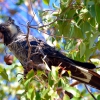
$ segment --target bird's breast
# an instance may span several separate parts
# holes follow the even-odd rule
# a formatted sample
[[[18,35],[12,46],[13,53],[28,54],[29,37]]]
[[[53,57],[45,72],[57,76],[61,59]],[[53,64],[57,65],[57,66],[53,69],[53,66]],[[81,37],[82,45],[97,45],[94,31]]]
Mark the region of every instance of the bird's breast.
[[[22,46],[20,42],[14,42],[9,45],[8,46],[9,50],[14,54],[16,58],[18,58],[19,61],[24,65],[25,65],[25,63],[27,60],[27,52]]]

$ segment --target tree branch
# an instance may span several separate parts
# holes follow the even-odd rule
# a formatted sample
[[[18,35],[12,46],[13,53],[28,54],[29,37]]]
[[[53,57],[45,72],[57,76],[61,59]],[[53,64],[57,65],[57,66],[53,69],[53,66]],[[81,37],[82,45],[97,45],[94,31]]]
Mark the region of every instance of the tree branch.
[[[86,85],[87,84],[84,84],[86,89],[90,94],[94,100],[97,100],[90,90]]]
[[[76,85],[80,84],[80,82],[78,81],[76,81],[71,84],[69,85],[73,87]]]

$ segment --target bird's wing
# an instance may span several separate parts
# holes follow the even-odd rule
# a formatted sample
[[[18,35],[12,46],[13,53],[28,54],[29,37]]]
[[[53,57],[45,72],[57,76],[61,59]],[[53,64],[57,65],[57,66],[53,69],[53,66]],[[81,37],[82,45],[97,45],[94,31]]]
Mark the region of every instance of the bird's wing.
[[[54,66],[59,66],[60,64],[61,69],[59,71],[60,74],[63,70],[64,68],[65,72],[66,73],[62,74],[68,76],[68,72],[67,72],[68,70],[71,71],[71,76],[72,78],[82,82],[90,85],[98,89],[100,89],[100,84],[99,86],[100,80],[100,75],[99,75],[96,73],[92,71],[88,70],[88,66],[89,67],[91,68],[91,64],[87,63],[87,67],[86,65],[87,68],[84,68],[83,64],[81,63],[79,67],[79,65],[74,63],[74,60],[70,60],[69,58],[65,56],[54,48],[50,46],[44,42],[40,40],[32,38],[29,38],[29,41],[32,48],[31,51],[31,56],[30,58],[35,65],[35,67],[42,67],[37,65],[39,65],[43,64],[43,58],[50,68],[51,68],[52,64]],[[26,55],[28,55],[28,53],[29,47],[26,39],[22,40],[17,42],[21,45],[21,46],[23,49],[23,50],[22,54],[18,54],[24,56],[23,58],[27,59],[27,57],[23,54],[25,50],[26,54],[27,53]],[[44,66],[42,69],[45,68]]]
[[[77,61],[77,63],[74,62],[76,61],[69,59],[69,58],[65,56],[61,53],[59,51],[55,50],[56,49],[52,47],[40,40],[39,40],[36,42],[40,48],[38,51],[39,51],[39,53],[43,56],[41,57],[46,56],[47,61],[46,61],[48,65],[52,65],[56,66],[60,65],[65,71],[65,72],[64,74],[68,76],[68,75],[67,71],[70,70],[71,72],[71,77],[77,80],[90,85],[98,89],[100,89],[100,84],[99,86],[100,80],[100,75],[99,75],[93,71],[89,70],[89,69],[93,67],[95,68],[95,65],[94,64],[86,63],[85,64]],[[34,44],[32,40],[31,42],[31,45]],[[80,64],[77,64],[78,63]]]

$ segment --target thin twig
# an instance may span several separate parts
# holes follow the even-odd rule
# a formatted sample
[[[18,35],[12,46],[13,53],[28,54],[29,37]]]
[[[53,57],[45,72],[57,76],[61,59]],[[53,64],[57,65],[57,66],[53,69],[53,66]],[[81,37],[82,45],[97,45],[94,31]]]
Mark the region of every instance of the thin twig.
[[[51,35],[46,32],[44,32],[38,29],[38,28],[41,28],[36,25],[35,25],[31,27],[35,28],[33,29],[37,29],[41,32],[46,34],[52,37],[55,37],[62,38],[62,36]],[[75,40],[80,38],[71,38],[64,36],[65,39],[75,39]],[[25,25],[20,23],[20,25],[22,25],[26,27],[28,26]],[[29,27],[31,28],[30,25]]]
[[[42,80],[36,75],[33,77],[37,79],[36,81],[38,81],[42,83],[40,84],[44,84]]]
[[[72,19],[74,18],[66,19],[62,19],[59,17],[58,16],[55,20],[47,24],[39,26],[33,25],[28,26],[31,28],[37,29],[45,27],[50,25],[54,23],[59,20],[68,21],[74,20]]]
[[[16,76],[16,78],[19,74],[20,75],[24,76],[25,75],[21,73],[17,73]]]
[[[44,25],[38,26],[37,27],[33,25],[32,25],[28,27],[33,28],[37,29],[45,27],[50,25],[54,23],[58,20],[59,20],[58,16],[54,21]]]
[[[29,35],[30,33],[29,22],[27,24],[27,36],[26,36],[28,47],[29,47],[28,52],[28,56],[27,61],[31,60],[30,59],[31,51],[32,48],[29,41]]]
[[[73,87],[76,85],[80,84],[80,82],[78,81],[76,81],[71,84],[69,85]]]
[[[42,28],[48,26],[52,24],[58,20],[60,20],[58,19],[62,17],[62,16],[67,10],[70,6],[74,4],[71,4],[72,0],[69,5],[66,10],[62,13],[61,14],[61,15],[57,17],[54,21],[45,25],[40,26],[36,27],[37,26],[34,27],[34,25],[29,26],[30,28],[36,28],[34,29],[38,28]],[[31,4],[31,8],[32,10],[32,6]],[[31,0],[30,1],[31,3]],[[32,11],[33,13],[33,10]],[[71,18],[71,20],[72,20],[72,19]]]
[[[29,0],[29,6],[28,4],[29,11],[32,17],[32,21],[31,19],[30,24],[33,20],[34,18],[35,20],[35,15],[36,15],[34,11],[33,12],[32,2],[33,1]],[[32,12],[32,13],[31,14],[31,12]]]
[[[17,81],[19,82],[23,80],[23,78],[21,78]]]
[[[90,94],[93,98],[95,100],[97,100],[93,94],[92,94],[90,90],[86,85],[87,84],[83,84],[85,85],[85,87]]]
[[[30,7],[33,14],[33,18],[34,18],[36,14],[34,12],[32,6],[32,2],[33,1],[29,0],[30,2]]]
[[[47,32],[42,32],[44,33],[52,37],[55,37],[62,38],[62,36],[59,36],[48,34]],[[64,36],[63,36],[65,39],[76,39],[74,40],[78,39],[80,38],[73,38],[75,37],[71,38],[68,37]],[[43,31],[39,30],[41,32]]]

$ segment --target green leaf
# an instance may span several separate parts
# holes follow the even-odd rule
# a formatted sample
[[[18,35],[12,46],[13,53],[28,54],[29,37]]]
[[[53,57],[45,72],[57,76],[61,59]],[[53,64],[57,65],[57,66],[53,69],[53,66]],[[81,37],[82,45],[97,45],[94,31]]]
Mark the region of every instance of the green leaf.
[[[82,100],[80,99],[82,98],[74,97],[70,100]]]
[[[60,45],[57,41],[56,39],[53,43],[55,47],[58,47],[56,48],[60,49]]]
[[[95,7],[96,15],[96,19],[99,24],[100,24],[100,12],[99,14],[100,8],[100,4],[98,3],[96,3]]]
[[[58,96],[57,92],[53,90],[55,89],[50,87],[48,93],[48,97],[49,95],[51,99],[49,100],[55,100],[53,99],[58,97]],[[48,100],[48,99],[47,98],[47,100]]]
[[[58,75],[58,69],[60,68],[53,66],[52,67],[51,74],[53,78],[55,81],[58,80],[59,76]]]
[[[83,21],[80,26],[83,33],[85,33],[91,30],[91,26],[90,25],[87,21]]]
[[[100,95],[98,95],[97,98],[97,100],[100,100]]]
[[[60,78],[59,82],[58,83],[58,87],[65,87],[63,86],[68,85],[67,83],[69,82],[65,82],[63,78]]]
[[[74,28],[74,32],[73,37],[76,38],[83,38],[83,34],[80,28],[81,27],[79,27],[75,25]]]
[[[53,96],[51,95],[55,92],[54,91],[51,87],[48,92],[48,95],[51,96]]]
[[[98,36],[100,33],[99,32],[95,32],[95,34],[91,34],[91,36],[89,40],[90,46],[89,44],[89,48],[92,48],[95,40]]]
[[[34,71],[32,70],[30,70],[27,75],[28,79],[34,76]]]
[[[94,28],[96,26],[96,22],[94,18],[91,18],[89,21],[90,25],[92,25]]]
[[[52,78],[51,71],[48,75],[48,82],[51,87],[52,87],[53,83],[54,85],[54,80]]]
[[[86,48],[86,46],[84,42],[83,41],[80,45],[80,58],[84,55]]]
[[[28,90],[28,89],[30,85],[29,85],[32,79],[31,77],[30,79],[26,80],[26,82],[24,84],[26,90]]]
[[[33,92],[33,90],[34,89],[30,88],[26,91],[29,91],[26,93],[28,98],[32,100],[34,99],[31,99],[32,94]]]
[[[81,93],[80,95],[80,91],[73,87],[68,87],[68,85],[66,85],[62,88],[65,90],[71,93],[76,97],[80,97]]]
[[[43,100],[48,93],[49,89],[47,88],[48,89],[43,88],[43,90],[41,92],[41,97]]]
[[[54,3],[52,4],[54,8],[58,9],[59,7],[55,5],[57,4]]]
[[[18,5],[22,5],[20,4],[24,3],[24,0],[17,0],[19,1],[15,4]]]
[[[93,18],[94,16],[95,18],[96,13],[95,15],[95,6],[93,1],[88,1],[88,3],[87,7],[89,11],[89,12]]]
[[[3,78],[8,81],[9,81],[8,77],[8,73],[7,75],[5,68],[0,74],[2,77]]]
[[[100,24],[98,24],[98,30],[100,33]]]
[[[66,10],[63,8],[67,8],[69,5],[70,3],[71,5],[72,0],[61,0],[60,6],[62,10],[63,9]]]
[[[81,10],[79,15],[80,19],[87,20],[89,18],[91,18],[91,16],[88,10],[87,9],[83,9]]]
[[[66,23],[67,22],[61,21],[59,19],[58,23],[58,27],[60,35],[64,34],[62,35],[66,36],[70,36],[70,30],[71,26],[70,22]],[[66,30],[67,30],[67,31],[66,32]]]
[[[75,9],[70,9],[67,14],[67,18],[71,18],[75,15],[76,11]]]
[[[70,31],[70,37],[72,37],[74,33],[74,26],[75,25],[71,24]]]
[[[98,49],[99,51],[100,49],[100,41],[98,41],[96,46]]]
[[[94,17],[96,16],[95,9],[95,5],[92,5],[90,11],[91,16]]]
[[[41,96],[39,92],[37,90],[36,95],[36,100],[41,100]]]
[[[65,94],[64,95],[63,100],[70,100],[69,96]]]
[[[43,0],[44,4],[49,5],[49,2],[51,1],[47,0]]]
[[[0,66],[0,73],[5,69]]]
[[[93,54],[94,50],[91,48],[92,49],[87,48],[90,46],[88,44],[86,47],[85,56],[86,62],[88,60],[91,54]]]
[[[31,100],[35,100],[35,93],[34,88],[31,94]]]

